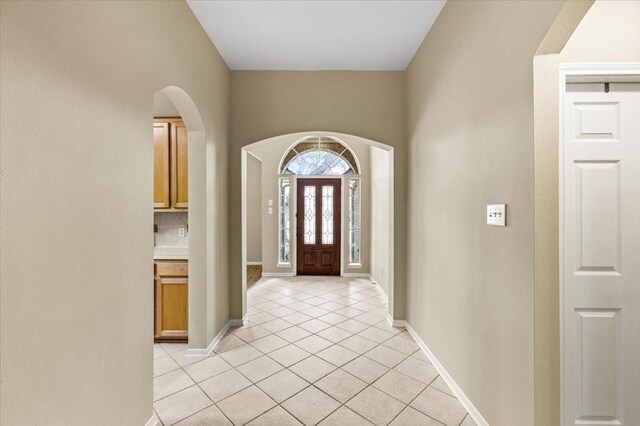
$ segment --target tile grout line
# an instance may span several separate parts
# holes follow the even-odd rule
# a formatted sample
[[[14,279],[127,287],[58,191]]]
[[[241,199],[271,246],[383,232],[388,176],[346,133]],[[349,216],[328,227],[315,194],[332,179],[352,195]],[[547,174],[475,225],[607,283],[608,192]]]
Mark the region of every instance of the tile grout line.
[[[438,374],[432,381],[427,384],[425,388],[420,391],[416,396],[412,398],[410,402],[406,404],[406,407],[394,417],[394,418],[389,424],[393,422],[398,416],[408,408],[411,408],[441,424],[444,426],[446,426],[446,425],[438,420],[427,414],[416,408],[411,406],[411,402],[412,403],[427,389],[433,384],[438,377],[440,377]]]
[[[285,369],[287,370],[290,368],[281,364],[276,360],[268,356],[268,354],[261,351],[257,348],[256,348],[249,342],[245,340],[240,337],[236,336],[237,337],[244,342],[260,352],[261,352],[261,356],[253,359],[241,364],[239,364],[236,366],[231,365],[227,363],[231,368],[225,371],[228,371],[233,369],[235,370],[244,377],[245,377],[250,381],[251,385],[244,388],[233,394],[226,397],[222,400],[218,401],[221,402],[235,395],[252,386],[256,386],[261,391],[264,393],[257,385],[257,383],[267,379]],[[283,367],[284,368],[262,379],[258,382],[254,382],[248,377],[240,371],[237,368],[250,362],[261,357],[263,356],[267,356],[268,357]],[[167,374],[171,372],[176,371],[179,369],[183,371],[194,383],[194,384],[171,394],[165,396],[165,397],[161,398],[156,401],[154,401],[154,404],[168,397],[190,388],[194,386],[194,385],[198,387],[205,395],[217,409],[217,405],[201,387],[200,384],[201,383],[211,378],[224,373],[225,372],[222,372],[216,375],[210,377],[200,382],[198,382],[183,368],[192,365],[193,365],[206,359],[211,357],[206,357],[201,360],[191,363],[188,364],[184,366],[177,364],[178,366],[179,368],[166,373],[164,374]],[[180,352],[178,351],[177,351],[170,353],[163,347],[163,348],[167,354],[157,358],[161,358],[167,355],[168,355],[177,363],[177,360],[170,354]],[[191,415],[179,420],[180,421],[181,421],[198,413],[210,407],[212,405],[210,405],[195,413],[191,414]],[[282,405],[276,402],[271,396],[265,393],[276,405],[277,406]],[[272,407],[264,412],[259,414],[256,418],[260,416],[276,407]],[[309,357],[306,357],[298,362],[304,361],[303,360],[315,355],[316,354],[309,354]],[[161,423],[163,424],[162,419],[161,421],[160,416],[157,415],[154,408],[154,412],[158,418]],[[306,386],[305,388],[298,392],[299,393],[313,385],[314,384],[310,384],[310,386]],[[268,337],[270,335],[274,335],[275,333],[270,333],[270,334],[266,336],[262,336],[264,337]],[[229,420],[225,413],[220,410],[225,417]],[[292,345],[296,342],[288,342],[290,346],[291,345]],[[288,398],[289,399],[294,396],[295,396],[295,394]],[[291,367],[292,366],[298,363],[293,363],[295,364],[291,364]],[[323,391],[321,390],[314,386],[314,388],[319,389],[317,390]],[[216,357],[220,355],[216,353]],[[314,336],[315,333],[310,334]],[[258,340],[260,339],[255,339],[252,341]],[[160,375],[156,377],[160,377],[163,375]],[[293,326],[297,326],[295,323]],[[293,345],[295,346],[299,348],[297,345]],[[300,349],[304,351],[304,349],[300,348]],[[295,372],[291,372],[294,374],[295,376]],[[286,329],[291,328],[290,326]],[[302,340],[301,338],[297,341]],[[252,418],[249,422],[253,420]],[[325,294],[329,294],[327,293],[322,293]],[[306,380],[304,381],[308,383]],[[329,372],[327,375],[330,374]],[[258,326],[258,324],[255,325]],[[224,358],[223,361],[225,361]],[[268,331],[270,330],[265,330]],[[311,336],[306,336],[309,337]],[[271,351],[274,352],[276,351]],[[320,380],[322,379],[317,379]],[[326,395],[329,396],[331,395]],[[287,400],[283,401],[284,402]],[[329,415],[331,414],[330,412]]]
[[[414,400],[418,398],[421,394],[435,382],[439,376],[439,373],[433,380],[425,385],[424,389],[421,390],[409,403],[405,403],[402,401],[397,400],[394,396],[390,395],[383,390],[377,388],[373,385],[383,376],[381,376],[373,382],[369,384],[363,389],[359,392],[343,403],[335,410],[328,414],[325,418],[331,415],[331,414],[339,409],[343,406],[346,406],[346,408],[350,408],[346,404],[353,399],[358,395],[366,390],[367,388],[372,387],[377,390],[394,399],[402,403],[405,407],[392,419],[390,423],[394,421],[399,415],[409,407],[416,409],[410,405]],[[389,371],[394,371],[405,376],[406,377],[410,377],[399,371],[395,370],[395,366],[396,367],[403,362],[412,357],[419,361],[424,362],[417,358],[413,357],[414,354],[420,351],[419,346],[416,350],[409,354],[404,353],[399,351],[396,351],[392,348],[385,345],[384,344],[393,338],[400,335],[402,332],[395,334],[379,343],[375,341],[366,338],[366,336],[359,336],[373,342],[377,344],[374,348],[358,355],[366,357],[366,353],[370,352],[380,346],[384,346],[399,353],[401,353],[406,356],[393,367],[389,368]],[[329,348],[337,345],[349,350],[350,349],[338,344],[339,343],[352,337],[359,335],[363,332],[371,328],[376,326],[381,323],[377,323],[372,325],[358,333],[352,333],[352,336],[346,338],[334,343],[330,346],[322,350],[330,349]],[[312,385],[317,389],[324,393],[328,396],[335,400],[335,399],[321,389],[314,385],[318,382],[323,378],[334,372],[339,369],[343,372],[342,367],[347,364],[354,360],[352,360],[338,367],[330,373],[315,381]],[[416,410],[426,416],[442,424],[441,422],[425,413],[419,410]],[[440,389],[432,388],[448,396],[449,395],[439,390]],[[417,344],[413,338],[410,339],[416,346]],[[462,421],[463,423],[468,415],[468,412],[463,419]],[[353,412],[361,417],[362,417],[358,412]],[[338,326],[340,323],[336,324],[331,325],[333,326]],[[312,354],[312,356],[317,356],[317,352],[316,354]],[[318,333],[313,333],[310,335],[314,335]],[[346,370],[345,373],[350,374]],[[297,340],[303,340],[305,338]],[[289,344],[295,344],[295,342]],[[369,300],[368,298],[364,300]],[[324,420],[323,418],[320,422]],[[364,312],[368,313],[369,311]],[[373,360],[371,361],[378,362]],[[344,322],[348,320],[342,321]],[[366,358],[370,360],[370,358]],[[356,309],[358,308],[353,308]],[[353,319],[355,318],[350,318]],[[255,324],[258,325],[260,324]],[[276,333],[271,333],[274,334]],[[267,337],[269,336],[264,336]],[[311,336],[306,336],[309,337]],[[320,337],[322,336],[317,336]],[[385,373],[386,374],[389,372]],[[283,401],[284,402],[287,400]]]
[[[345,407],[359,416],[365,418],[355,411],[354,411],[349,407],[346,404],[358,395],[366,390],[367,388],[372,387],[375,382],[369,383],[362,381],[367,384],[363,389],[355,394],[346,401],[344,403],[335,399],[334,397],[326,392],[322,389],[315,385],[324,378],[338,370],[340,370],[353,377],[353,375],[346,371],[342,369],[343,366],[349,363],[357,358],[361,356],[365,356],[368,351],[362,354],[357,357],[345,363],[340,366],[336,366],[333,363],[332,365],[336,367],[335,369],[320,378],[316,380],[308,386],[294,394],[282,401],[279,405],[281,405],[288,400],[310,387],[313,387],[319,391],[323,393],[333,400],[341,404],[337,408],[329,413],[317,423],[321,422],[343,406]],[[406,406],[401,410],[399,414],[406,409],[409,405],[391,395],[390,395],[383,390],[375,388],[379,391],[399,402]],[[397,336],[397,334],[380,343],[374,342],[378,345],[370,350],[372,350],[378,347],[384,345],[382,344],[392,338]],[[396,366],[408,359],[412,354],[406,355],[408,354],[402,354],[406,356],[403,360],[396,364]],[[282,407],[286,411],[290,413],[293,417],[300,421],[295,415],[287,410],[286,407]],[[322,350],[330,349],[330,347],[338,345],[338,343],[336,343]],[[385,365],[383,366],[388,368],[391,372],[395,366],[390,368]],[[298,363],[304,361],[306,359],[311,357],[307,357],[302,360],[298,361]],[[309,356],[317,356],[317,352],[316,354],[312,354]],[[377,363],[377,361],[366,358],[372,361]],[[293,370],[292,373],[297,375]],[[292,366],[297,364],[297,363],[290,365]],[[426,389],[429,385],[426,385],[425,388]],[[289,369],[289,366],[284,368]],[[289,343],[294,345],[296,343]],[[302,376],[301,378],[306,381]],[[329,361],[324,360],[325,362]],[[399,374],[403,373],[398,372]],[[257,386],[257,383],[254,384]],[[358,380],[362,380],[358,378]],[[388,372],[384,373],[387,374]],[[370,326],[373,327],[375,326]],[[355,335],[357,334],[352,334]],[[306,336],[309,337],[311,336]],[[344,348],[347,349],[349,348]],[[273,373],[276,374],[278,373]]]
[[[337,400],[332,396],[320,388],[315,385],[317,383],[326,377],[338,370],[339,370],[343,371],[347,374],[351,375],[351,374],[343,370],[342,369],[342,367],[352,361],[361,356],[364,356],[364,354],[361,354],[354,351],[351,351],[358,354],[358,356],[340,366],[336,366],[336,365],[329,362],[332,366],[336,367],[335,369],[321,377],[317,379],[312,383],[309,384],[309,385],[292,395],[287,398],[280,403],[278,405],[286,411],[293,417],[297,420],[304,424],[301,419],[298,418],[292,413],[288,410],[282,404],[291,399],[300,393],[309,388],[312,387],[317,390],[324,394],[328,397],[335,401],[339,404],[335,409],[330,412],[324,417],[319,420],[316,424],[319,424],[338,410],[343,407],[347,408],[348,409],[353,412],[360,417],[364,418],[358,413],[350,409],[346,404],[348,402],[362,392],[372,385],[372,383],[370,384],[366,382],[364,382],[367,386],[343,403],[343,402]],[[317,356],[318,353],[328,349],[335,346],[340,346],[340,347],[349,350],[351,349],[347,348],[346,348],[340,345],[339,344],[340,341],[338,342],[332,342],[332,345],[329,346],[315,353],[311,353],[309,357],[305,357],[305,358],[293,364],[289,367],[285,367],[285,369],[289,369],[293,366],[311,357],[311,356],[315,356],[319,358],[325,360],[323,361],[328,362],[328,361],[323,359],[323,358]],[[323,337],[316,334],[318,333],[324,330],[325,329],[322,330],[318,330],[320,331],[314,333],[310,332],[311,334],[301,339],[299,339],[293,342],[289,342],[289,345],[293,345],[301,349],[301,350],[305,350],[297,345],[295,343],[315,335],[321,338]],[[371,325],[364,323],[362,324],[368,325],[368,327],[360,332],[358,333],[352,333],[352,335],[347,338],[341,340],[342,341],[347,340],[347,339],[357,335],[362,332],[374,327],[378,324],[380,324],[380,322],[377,323],[373,325]],[[400,333],[397,333],[380,343],[371,341],[377,345],[378,346],[376,346],[370,350],[372,350],[379,346],[382,346],[383,343],[399,334]],[[326,328],[334,327],[336,327],[341,323],[334,324],[325,323],[329,325],[330,326]],[[290,370],[293,374],[300,378],[304,380],[308,383],[305,379],[299,376],[293,371]],[[311,317],[313,318],[307,321],[310,321],[314,319],[318,319],[318,321],[325,322],[315,317]],[[349,320],[349,319],[353,319],[356,320],[353,318],[348,318],[340,323],[345,322]],[[298,323],[300,324],[295,324],[292,326],[298,326],[303,323]],[[252,346],[250,342],[245,342],[248,344]],[[271,333],[270,335],[276,335],[275,333]],[[329,311],[329,313],[333,312],[334,311]],[[356,308],[352,308],[357,310],[359,310]],[[260,324],[256,324],[257,327]],[[364,338],[366,337],[362,336],[360,337]],[[268,356],[268,353],[264,355]],[[389,396],[393,398],[391,395],[387,395]],[[366,311],[365,313],[369,312],[370,311]],[[322,338],[326,341],[327,339]],[[293,327],[289,327],[287,329],[291,328]],[[370,299],[366,299],[364,300],[368,300]],[[299,312],[301,311],[297,311],[295,312]],[[263,337],[267,337],[269,336],[265,336]],[[372,340],[366,339],[370,341]],[[375,362],[377,361],[371,360]],[[257,382],[255,385],[257,386]],[[273,302],[276,303],[278,302]],[[312,308],[307,308],[310,309]],[[258,340],[260,339],[255,339]],[[360,380],[362,379],[357,379]]]
[[[338,404],[336,408],[330,411],[316,423],[321,423],[337,411],[344,407],[363,419],[369,421],[366,417],[351,409],[346,404],[371,387],[403,405],[399,413],[394,416],[389,423],[393,422],[416,399],[438,379],[439,374],[429,383],[420,382],[424,387],[409,403],[405,403],[385,391],[374,386],[380,379],[392,371],[406,377],[413,378],[395,369],[410,358],[422,362],[429,363],[415,356],[420,351],[419,347],[410,353],[397,350],[386,344],[391,340],[397,337],[405,339],[416,345],[415,338],[405,336],[406,328],[394,333],[380,325],[386,325],[386,319],[380,312],[386,304],[369,303],[370,308],[364,311],[360,308],[356,308],[352,306],[379,298],[379,292],[372,296],[368,295],[363,300],[353,299],[349,297],[372,289],[363,283],[358,283],[355,291],[349,291],[345,294],[336,294],[326,288],[337,288],[337,285],[325,285],[323,280],[315,280],[302,284],[320,283],[322,292],[315,291],[311,293],[300,290],[298,285],[289,286],[278,283],[278,291],[261,287],[259,281],[252,288],[250,293],[261,292],[254,296],[265,300],[255,304],[249,303],[251,314],[248,314],[247,325],[229,330],[222,339],[232,336],[239,340],[241,344],[219,353],[214,351],[212,355],[185,365],[180,365],[172,355],[180,351],[169,352],[163,347],[166,354],[157,358],[162,358],[168,355],[178,365],[176,369],[162,374],[154,378],[180,370],[193,382],[212,404],[178,421],[179,422],[189,418],[207,409],[213,405],[222,413],[227,420],[231,420],[218,406],[218,404],[250,388],[254,387],[267,396],[274,406],[258,414],[244,424],[249,423],[278,407],[282,409],[298,421],[303,422],[282,405],[312,387]],[[327,360],[317,354],[336,347],[357,355],[340,365],[328,362],[333,369],[310,382],[295,372],[291,368],[313,357],[327,363]],[[251,384],[215,403],[199,384],[207,380],[233,370],[249,381]],[[330,394],[316,385],[337,370],[365,383],[365,387],[350,397],[344,402],[338,401]],[[288,371],[306,384],[302,389],[290,395],[279,403],[270,395],[261,389],[259,384],[284,371]],[[384,367],[386,371],[370,383],[365,381],[342,368],[359,358],[364,358]],[[184,368],[215,357],[220,357],[230,368],[198,382]],[[277,371],[254,382],[246,373],[242,373],[238,368],[264,357],[274,362],[281,368]],[[260,355],[247,361],[233,366],[220,355],[246,345],[257,351]],[[304,352],[307,356],[287,366],[271,356],[274,352],[291,346]],[[401,355],[401,359],[390,367],[366,356],[371,352],[381,347]],[[361,352],[342,345],[343,342],[357,336],[375,345],[371,349]],[[275,336],[285,342],[284,346],[268,351],[262,350],[255,346],[255,342],[271,337]],[[309,351],[299,345],[299,342],[312,337],[317,337],[330,344],[322,349]],[[309,335],[289,342],[276,334],[295,327],[305,331]],[[335,341],[327,339],[319,334],[331,328],[336,328],[350,335]],[[268,333],[258,338],[247,337],[243,338],[235,334],[240,330],[247,330],[256,327]],[[379,341],[375,340],[362,334],[372,329],[392,334]],[[266,323],[278,320],[288,323],[287,327],[274,332],[263,327]],[[328,326],[314,332],[299,326],[312,321],[318,321]],[[354,321],[367,327],[356,332],[338,326],[348,321]],[[321,320],[320,317],[332,314],[340,316],[345,319],[334,324]],[[309,318],[297,323],[293,323],[282,318],[295,314],[304,315]],[[380,321],[371,324],[355,318],[367,314],[373,317],[380,317]],[[268,312],[282,308],[294,311],[281,317]],[[272,317],[260,322],[252,322],[250,317],[265,314]],[[343,315],[335,311],[351,309],[360,313],[354,316]],[[279,306],[266,310],[255,307],[258,305],[269,302]],[[316,308],[327,311],[314,316],[303,312]],[[330,309],[321,308],[321,305],[332,303],[341,306]],[[309,303],[304,300],[319,298],[326,301],[322,303]],[[192,387],[192,385],[159,399],[154,404],[168,397]],[[289,306],[304,303],[310,307],[296,308],[289,308]],[[335,300],[350,299],[353,303],[346,305]],[[277,301],[285,298],[292,299],[287,305]],[[279,296],[274,299],[261,297],[271,295]],[[162,419],[153,409],[156,416],[163,425]],[[444,394],[452,397],[439,389],[432,388]],[[427,414],[417,410],[421,414],[433,419]],[[330,299],[322,296],[333,295]],[[340,293],[344,293],[344,289],[339,289]],[[370,313],[375,310],[379,313]],[[468,412],[462,421],[466,419]]]

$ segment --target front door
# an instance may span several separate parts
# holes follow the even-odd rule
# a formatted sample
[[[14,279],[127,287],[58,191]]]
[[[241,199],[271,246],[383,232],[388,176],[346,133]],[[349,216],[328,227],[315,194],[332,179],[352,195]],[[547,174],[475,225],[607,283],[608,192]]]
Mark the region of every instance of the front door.
[[[340,267],[341,179],[326,179],[297,179],[297,275],[340,275]]]
[[[611,83],[609,92],[604,90],[604,85],[568,85],[564,107],[563,184],[563,295],[563,388],[564,408],[563,426],[640,425],[640,85]]]

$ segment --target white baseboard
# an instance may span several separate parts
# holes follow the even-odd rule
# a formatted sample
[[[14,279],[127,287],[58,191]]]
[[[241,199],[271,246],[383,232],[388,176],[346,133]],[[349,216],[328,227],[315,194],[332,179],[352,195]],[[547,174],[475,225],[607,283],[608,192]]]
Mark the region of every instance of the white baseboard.
[[[386,318],[387,322],[393,327],[404,327],[405,325],[405,321],[403,320],[394,320],[391,315],[387,312]],[[375,286],[379,293],[388,301],[388,296],[381,287],[374,279],[372,275],[373,274],[368,274],[369,279],[370,279]]]
[[[388,299],[388,295],[386,293],[382,288],[377,282],[373,281],[373,282],[376,287],[376,288],[382,296]]]
[[[431,351],[417,333],[408,322],[404,321],[404,326],[416,342],[451,390],[468,413],[478,426],[489,426],[488,423],[456,383]]]
[[[149,420],[145,423],[145,426],[160,426],[162,425],[154,413]]]
[[[391,325],[393,327],[398,327],[396,328],[405,327],[406,325],[406,321],[404,320],[394,320],[389,313],[388,315],[387,313],[386,319],[390,326]]]
[[[370,273],[358,272],[344,272],[343,275],[343,277],[348,278],[367,278],[371,279],[371,275]]]
[[[246,265],[251,266],[259,265],[260,266],[262,265],[262,261],[257,262],[259,261],[253,262],[248,261],[247,260]]]
[[[247,323],[248,313],[245,313],[245,314],[242,319],[233,319],[229,321],[230,325],[231,326],[240,327]]]
[[[246,320],[246,316],[242,319],[232,319],[227,322],[206,348],[202,349],[196,348],[191,348],[187,349],[185,356],[190,357],[206,357],[210,355],[213,351],[215,347],[222,339],[225,335],[229,328],[233,326],[242,326]]]
[[[294,277],[296,273],[292,272],[262,272],[262,277]]]
[[[376,288],[380,293],[383,296],[388,300],[388,296],[386,293],[375,279],[372,274],[369,273],[368,276],[369,278],[376,287]]]

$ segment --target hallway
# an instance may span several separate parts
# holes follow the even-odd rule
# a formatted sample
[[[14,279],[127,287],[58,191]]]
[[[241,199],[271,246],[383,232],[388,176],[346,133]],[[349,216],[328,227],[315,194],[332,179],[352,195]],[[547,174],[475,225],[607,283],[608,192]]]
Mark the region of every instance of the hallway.
[[[231,329],[207,359],[185,358],[185,344],[154,344],[154,411],[163,425],[308,425],[378,425],[471,426],[475,425],[406,330],[390,327],[386,320],[387,300],[367,278],[296,277],[292,278],[262,278],[248,293],[248,320],[245,326]]]

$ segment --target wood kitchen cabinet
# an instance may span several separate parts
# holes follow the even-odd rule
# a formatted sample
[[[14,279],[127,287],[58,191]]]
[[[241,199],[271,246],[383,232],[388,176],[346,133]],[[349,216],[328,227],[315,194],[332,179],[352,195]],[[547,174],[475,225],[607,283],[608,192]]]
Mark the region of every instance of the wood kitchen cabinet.
[[[155,260],[154,265],[155,278],[154,283],[155,290],[154,341],[186,341],[188,337],[188,262],[180,260]]]
[[[181,118],[154,118],[154,210],[188,210],[188,132]]]
[[[172,166],[171,171],[171,193],[172,207],[178,209],[188,209],[188,131],[181,120],[178,122],[171,123],[171,162]]]
[[[154,122],[153,140],[154,146],[154,209],[165,209],[170,208],[170,173],[169,169],[170,165],[170,140],[169,123],[163,122]]]

